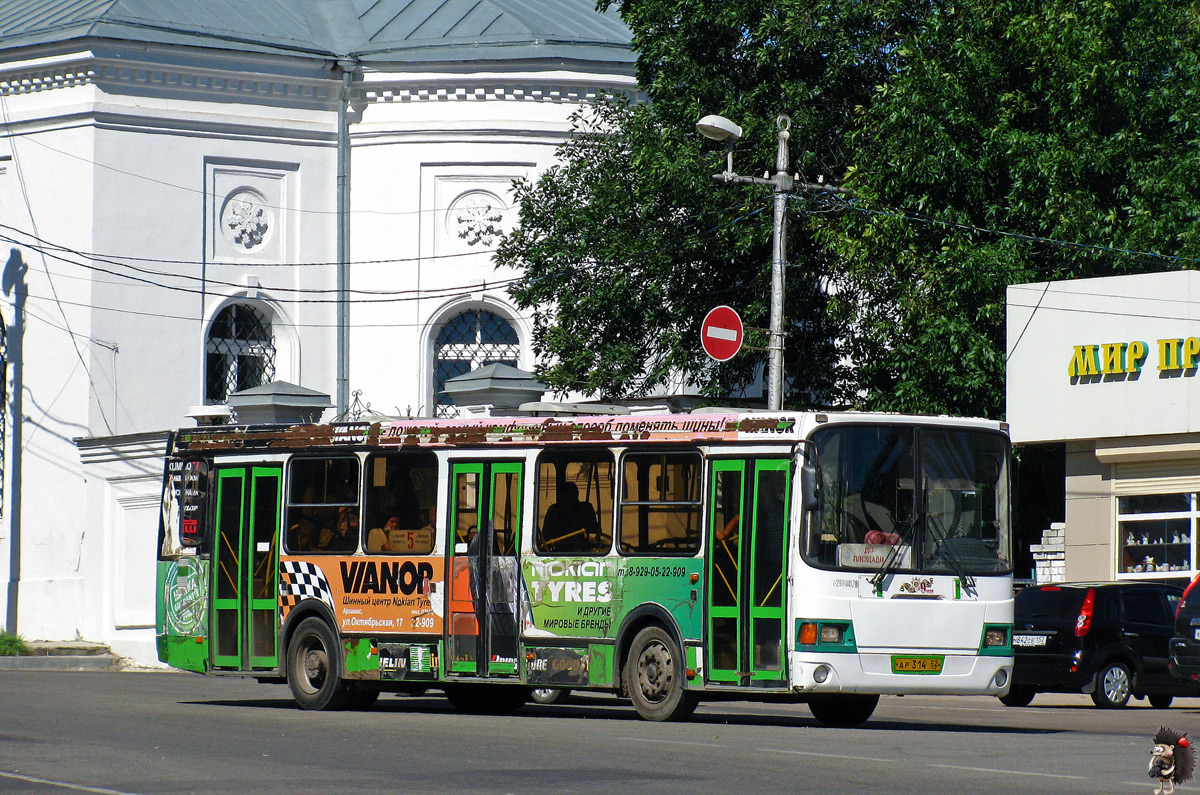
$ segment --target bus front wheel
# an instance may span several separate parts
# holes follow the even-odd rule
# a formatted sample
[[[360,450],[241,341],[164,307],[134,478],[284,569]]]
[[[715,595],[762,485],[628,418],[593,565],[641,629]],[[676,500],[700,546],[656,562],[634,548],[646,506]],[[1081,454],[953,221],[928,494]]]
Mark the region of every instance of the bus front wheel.
[[[320,618],[312,617],[303,620],[293,635],[287,651],[287,681],[293,697],[300,708],[307,710],[337,710],[345,706],[349,700],[350,692],[346,684],[342,681],[336,636],[330,627]]]
[[[879,701],[879,695],[829,695],[825,696],[813,696],[808,702],[810,710],[815,718],[825,726],[836,728],[853,728],[867,721],[873,713]]]
[[[684,688],[684,661],[681,651],[668,633],[659,626],[650,626],[641,630],[634,638],[624,670],[625,689],[640,717],[653,721],[684,721],[695,709],[699,700],[698,694]]]

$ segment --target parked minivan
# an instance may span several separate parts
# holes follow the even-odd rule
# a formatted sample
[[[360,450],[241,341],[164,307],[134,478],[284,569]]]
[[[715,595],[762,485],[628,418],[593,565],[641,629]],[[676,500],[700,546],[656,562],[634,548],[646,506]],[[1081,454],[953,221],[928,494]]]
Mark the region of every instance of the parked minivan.
[[[1098,583],[1066,583],[1027,587],[1016,594],[1013,645],[1015,661],[1011,689],[1000,701],[1009,706],[1027,706],[1038,692],[1087,692],[1098,707],[1123,708],[1132,697],[1148,699],[1151,707],[1168,708],[1175,696],[1200,696],[1200,682],[1186,682],[1174,676],[1168,666],[1169,649],[1175,632],[1175,613],[1184,589],[1168,583],[1127,581]]]
[[[1196,587],[1200,574],[1197,574],[1188,585],[1184,592],[1176,611],[1174,636],[1171,641],[1169,668],[1176,677],[1189,682],[1200,682],[1200,588]]]

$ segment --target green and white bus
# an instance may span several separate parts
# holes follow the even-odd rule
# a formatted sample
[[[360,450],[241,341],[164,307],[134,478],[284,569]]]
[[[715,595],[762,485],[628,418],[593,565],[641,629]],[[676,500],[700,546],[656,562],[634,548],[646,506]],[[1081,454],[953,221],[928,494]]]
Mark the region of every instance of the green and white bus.
[[[441,689],[456,707],[478,711],[515,710],[536,690],[595,690],[623,694],[645,720],[684,720],[702,698],[795,700],[826,725],[853,726],[869,719],[881,694],[1004,694],[1013,666],[1009,443],[1003,423],[980,420],[876,414],[723,411],[719,413],[413,420],[307,425],[220,425],[181,430],[173,434],[166,460],[159,545],[157,642],[160,660],[185,670],[284,681],[304,709],[366,708],[383,692]]]

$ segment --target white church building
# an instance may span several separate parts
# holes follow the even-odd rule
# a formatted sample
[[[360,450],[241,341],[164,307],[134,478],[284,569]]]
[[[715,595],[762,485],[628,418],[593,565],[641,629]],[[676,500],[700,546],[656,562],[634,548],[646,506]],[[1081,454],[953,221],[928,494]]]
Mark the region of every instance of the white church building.
[[[454,413],[444,382],[493,362],[532,370],[531,324],[508,299],[504,287],[516,274],[495,269],[490,252],[515,219],[510,185],[546,170],[571,127],[570,115],[600,93],[636,91],[629,31],[615,14],[598,14],[591,0],[256,0],[0,0],[0,242],[5,256],[0,294],[5,374],[0,527],[0,626],[31,640],[90,640],[143,664],[154,662],[154,559],[166,434],[245,389],[276,382],[295,386],[293,398],[344,412],[356,399],[382,413],[421,416]]]

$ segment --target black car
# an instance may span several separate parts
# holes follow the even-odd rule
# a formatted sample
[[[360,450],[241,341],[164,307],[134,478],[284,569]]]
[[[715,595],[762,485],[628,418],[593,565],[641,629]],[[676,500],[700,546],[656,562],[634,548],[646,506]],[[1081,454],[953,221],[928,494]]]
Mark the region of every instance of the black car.
[[[1200,682],[1200,588],[1195,587],[1200,580],[1198,573],[1185,590],[1176,612],[1174,636],[1171,641],[1170,650],[1170,669],[1175,676],[1187,682]]]
[[[1008,706],[1027,706],[1037,692],[1087,692],[1098,707],[1123,708],[1131,697],[1147,697],[1154,708],[1168,708],[1175,696],[1200,695],[1200,683],[1187,683],[1173,675],[1168,666],[1168,656],[1175,625],[1175,613],[1184,589],[1168,583],[1165,582],[1066,583],[1025,588],[1016,594],[1013,644],[1015,662],[1010,692],[1000,700]]]

